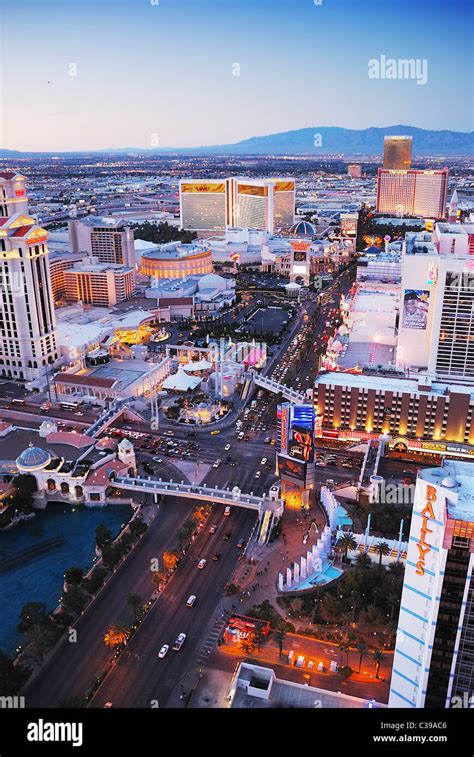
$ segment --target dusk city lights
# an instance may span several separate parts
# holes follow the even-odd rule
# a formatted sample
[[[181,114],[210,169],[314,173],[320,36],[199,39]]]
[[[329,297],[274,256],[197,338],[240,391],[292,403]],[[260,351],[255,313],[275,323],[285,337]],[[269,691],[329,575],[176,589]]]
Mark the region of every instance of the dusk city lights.
[[[255,751],[278,746],[283,729],[321,751],[362,749],[366,754],[471,755],[474,690],[474,179],[473,7],[466,0],[131,0],[0,0],[0,680],[0,756],[157,753],[164,733],[181,750],[219,741]]]

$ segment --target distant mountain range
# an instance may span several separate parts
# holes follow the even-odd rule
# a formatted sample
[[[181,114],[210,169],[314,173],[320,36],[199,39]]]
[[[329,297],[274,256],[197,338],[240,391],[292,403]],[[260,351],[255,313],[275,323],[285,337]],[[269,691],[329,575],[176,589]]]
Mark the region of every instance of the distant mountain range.
[[[388,135],[413,135],[413,155],[418,156],[468,156],[474,154],[474,132],[462,132],[447,130],[428,130],[406,125],[395,125],[384,127],[373,127],[361,130],[354,130],[333,126],[329,127],[317,126],[251,138],[232,144],[216,145],[188,148],[167,147],[150,149],[133,147],[84,151],[58,152],[23,152],[12,150],[0,150],[0,157],[7,158],[46,155],[99,154],[128,154],[132,153],[155,155],[177,154],[186,155],[263,155],[338,155],[356,157],[379,156],[383,155],[383,138]]]

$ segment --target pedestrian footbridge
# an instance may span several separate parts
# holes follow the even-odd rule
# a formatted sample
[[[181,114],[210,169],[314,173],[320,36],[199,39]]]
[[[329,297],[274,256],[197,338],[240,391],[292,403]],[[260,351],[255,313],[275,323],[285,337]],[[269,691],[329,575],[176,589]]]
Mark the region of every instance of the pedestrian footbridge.
[[[276,517],[280,517],[283,512],[283,500],[280,500],[278,487],[272,487],[269,493],[259,496],[244,493],[237,487],[223,490],[209,486],[180,483],[149,478],[122,476],[118,476],[112,473],[111,478],[114,485],[121,489],[152,494],[157,498],[158,495],[196,499],[201,501],[241,507],[255,510],[262,516],[268,511]]]
[[[279,393],[287,400],[294,404],[305,404],[306,400],[305,395],[284,384],[280,384],[271,378],[254,372],[253,376],[253,380],[256,385],[274,393],[279,394]]]
[[[97,437],[102,432],[106,430],[122,413],[126,413],[127,417],[131,419],[143,422],[143,417],[129,408],[127,404],[129,400],[127,398],[117,400],[95,421],[82,433],[93,438]]]

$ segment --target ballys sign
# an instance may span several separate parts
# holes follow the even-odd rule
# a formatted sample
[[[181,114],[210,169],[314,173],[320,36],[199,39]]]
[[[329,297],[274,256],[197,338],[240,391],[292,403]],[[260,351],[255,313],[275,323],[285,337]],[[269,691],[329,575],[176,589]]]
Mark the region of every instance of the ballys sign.
[[[425,501],[424,506],[420,513],[422,520],[419,539],[416,544],[419,554],[419,558],[416,564],[416,574],[422,576],[425,572],[425,565],[427,556],[431,550],[431,546],[428,535],[433,533],[433,530],[429,528],[430,521],[434,521],[435,517],[433,506],[437,499],[436,488],[427,484],[426,488]]]

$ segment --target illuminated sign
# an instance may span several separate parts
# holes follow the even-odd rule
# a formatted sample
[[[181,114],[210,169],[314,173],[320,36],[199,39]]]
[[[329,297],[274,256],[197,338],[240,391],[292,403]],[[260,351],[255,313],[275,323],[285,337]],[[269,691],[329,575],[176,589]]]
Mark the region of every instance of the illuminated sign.
[[[43,243],[47,241],[47,234],[41,233],[43,234],[34,235],[30,235],[26,241],[27,245],[35,245]]]
[[[420,537],[416,544],[419,554],[419,558],[416,564],[416,575],[424,576],[425,571],[426,557],[431,550],[431,544],[425,540],[427,535],[433,533],[433,530],[429,528],[430,521],[435,519],[432,502],[436,502],[436,488],[428,484],[426,487],[425,505],[420,514],[422,518],[422,525],[420,531]]]
[[[427,278],[426,280],[428,285],[432,285],[437,282],[438,273],[438,269],[436,265],[435,264],[431,264],[428,269]]]
[[[310,431],[304,428],[292,427],[291,439],[288,450],[288,454],[293,458],[304,462],[308,462],[312,461],[313,451],[313,441],[312,430]]]
[[[289,412],[288,405],[283,405],[281,408],[281,451],[287,452],[288,440]]]
[[[186,183],[181,185],[180,189],[182,193],[225,193],[225,183],[208,182],[203,183],[195,184]]]
[[[311,243],[310,241],[304,240],[296,240],[298,241],[293,241],[291,242],[291,246],[294,252],[306,252],[310,249]]]
[[[294,265],[292,269],[292,272],[295,274],[300,274],[302,275],[306,274],[307,270],[306,266],[300,265]]]
[[[15,196],[18,197],[24,197],[25,195],[25,190],[23,189],[16,189],[15,192]]]
[[[290,181],[286,182],[279,181],[274,184],[274,186],[275,192],[292,191],[294,191],[295,187],[295,186],[294,182]]]
[[[306,479],[306,462],[297,460],[282,454],[278,454],[278,466],[280,478],[304,487]]]
[[[293,257],[294,261],[299,262],[306,262],[306,252],[300,251],[295,251]]]
[[[313,427],[315,415],[315,411],[313,405],[293,405],[291,408],[291,424],[292,428],[296,426],[302,427],[309,430]]]
[[[238,184],[237,189],[237,193],[253,196],[264,197],[268,196],[268,186],[258,186],[243,184]]]

